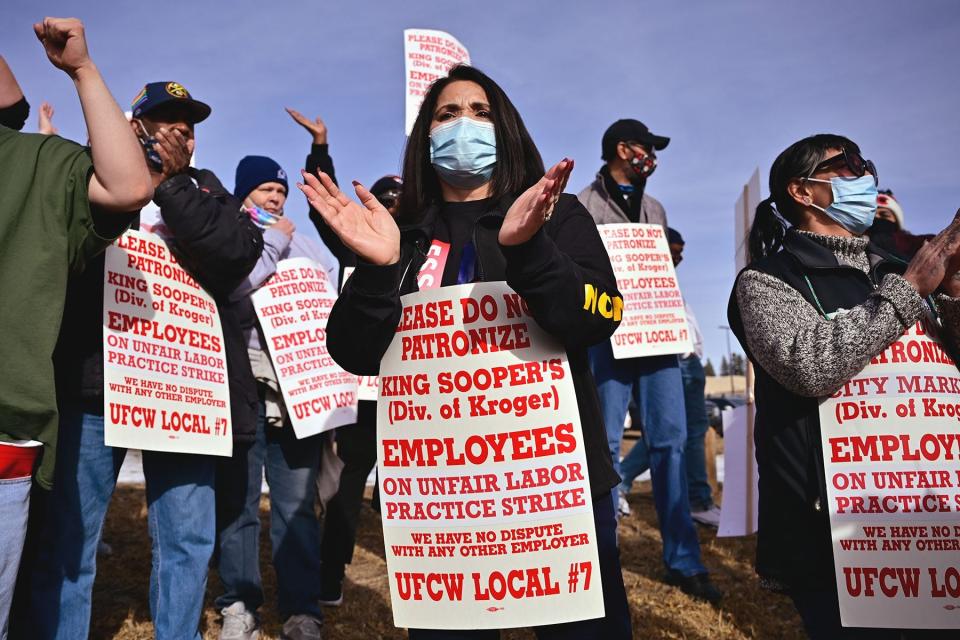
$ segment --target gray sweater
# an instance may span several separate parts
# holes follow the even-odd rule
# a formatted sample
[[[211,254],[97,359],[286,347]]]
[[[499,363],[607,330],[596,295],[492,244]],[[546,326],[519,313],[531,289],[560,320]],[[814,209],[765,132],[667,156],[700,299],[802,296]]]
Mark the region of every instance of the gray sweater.
[[[626,214],[607,191],[602,174],[598,173],[594,182],[589,185],[578,194],[578,198],[593,218],[596,224],[630,223],[630,221]],[[660,202],[651,196],[644,192],[641,202],[641,209],[639,219],[640,223],[660,224],[666,231],[667,225],[667,218],[664,208]]]
[[[911,284],[899,275],[887,275],[866,301],[852,309],[839,311],[832,319],[825,318],[793,288],[774,276],[754,271],[744,271],[737,282],[736,293],[748,346],[758,364],[788,390],[806,397],[824,397],[833,393],[865,367],[867,363],[903,334],[906,328],[921,318],[926,305]],[[800,231],[807,237],[833,251],[839,261],[868,272],[867,238],[826,236]],[[936,304],[943,326],[943,339],[949,348],[955,349],[960,331],[960,299],[939,295]]]

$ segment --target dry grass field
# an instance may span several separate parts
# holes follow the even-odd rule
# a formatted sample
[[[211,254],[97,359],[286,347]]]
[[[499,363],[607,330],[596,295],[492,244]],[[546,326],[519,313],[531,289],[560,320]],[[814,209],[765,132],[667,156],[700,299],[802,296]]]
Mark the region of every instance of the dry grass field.
[[[770,639],[801,639],[800,622],[787,599],[760,589],[752,569],[754,539],[717,539],[710,530],[700,528],[705,562],[727,597],[719,610],[691,599],[678,590],[661,583],[660,541],[649,484],[643,483],[630,498],[634,514],[621,522],[622,563],[636,638],[706,640]],[[113,554],[100,559],[94,598],[92,639],[136,640],[153,638],[147,598],[147,579],[150,571],[149,540],[146,531],[146,506],[142,488],[127,486],[118,488],[106,523],[105,538],[113,548]],[[324,636],[333,640],[405,639],[406,634],[392,625],[379,516],[364,506],[355,561],[348,569],[344,606],[328,610]],[[267,602],[263,610],[264,640],[279,638],[279,624],[274,607],[275,578],[269,564],[268,513],[266,499],[261,506],[262,527],[261,555]],[[220,618],[212,605],[213,597],[220,591],[216,571],[211,571],[203,626],[204,638],[217,639]],[[535,637],[527,630],[504,632],[505,640],[526,640]]]

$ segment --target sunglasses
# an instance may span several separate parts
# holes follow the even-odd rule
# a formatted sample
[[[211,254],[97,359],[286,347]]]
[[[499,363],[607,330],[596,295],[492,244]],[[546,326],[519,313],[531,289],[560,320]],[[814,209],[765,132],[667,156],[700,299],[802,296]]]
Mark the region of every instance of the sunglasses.
[[[398,204],[400,196],[399,192],[389,191],[377,196],[377,199],[383,207],[389,209]]]
[[[867,172],[872,175],[876,184],[878,184],[878,174],[874,163],[870,160],[865,160],[859,153],[843,148],[841,153],[825,160],[816,165],[803,179],[808,181],[814,174],[839,167],[845,166],[858,178],[864,176]]]

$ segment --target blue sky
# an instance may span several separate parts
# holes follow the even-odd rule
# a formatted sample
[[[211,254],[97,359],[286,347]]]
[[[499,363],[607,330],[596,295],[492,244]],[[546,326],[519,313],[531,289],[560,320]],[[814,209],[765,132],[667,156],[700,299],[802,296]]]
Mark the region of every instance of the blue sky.
[[[514,100],[548,164],[568,155],[578,161],[568,189],[579,192],[600,166],[600,136],[610,123],[621,116],[641,119],[656,133],[673,137],[647,189],[665,204],[670,223],[687,238],[686,260],[679,269],[681,284],[705,331],[707,353],[717,365],[726,348],[721,326],[733,277],[733,207],[742,185],[757,166],[764,186],[772,158],[790,143],[811,133],[834,132],[852,137],[877,164],[882,186],[892,188],[904,207],[908,229],[925,233],[941,229],[960,205],[957,152],[960,135],[960,84],[957,80],[960,3],[950,0],[849,2],[695,1],[681,3],[488,0],[482,3],[336,1],[115,3],[4,0],[0,15],[0,52],[13,68],[35,111],[43,99],[54,103],[60,134],[83,141],[85,134],[76,95],[67,77],[48,63],[29,25],[44,15],[77,16],[85,21],[92,55],[124,108],[147,80],[176,80],[214,108],[212,117],[197,128],[198,163],[215,171],[230,189],[237,161],[246,154],[270,155],[295,174],[309,149],[309,136],[282,111],[285,105],[325,119],[339,179],[370,183],[382,174],[398,172],[403,143],[403,28],[418,27],[449,31],[468,47],[474,64],[494,77]],[[286,209],[301,229],[307,229],[305,202],[295,193]]]

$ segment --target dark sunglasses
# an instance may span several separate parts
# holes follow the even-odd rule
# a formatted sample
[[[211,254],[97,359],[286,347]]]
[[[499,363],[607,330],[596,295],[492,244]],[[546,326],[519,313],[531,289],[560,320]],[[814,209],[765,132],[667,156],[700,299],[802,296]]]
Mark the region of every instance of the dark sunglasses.
[[[868,173],[872,175],[876,184],[878,184],[878,174],[874,163],[870,160],[865,160],[862,155],[844,148],[841,153],[831,157],[817,164],[804,178],[804,180],[810,179],[814,174],[845,165],[857,178],[861,177]]]
[[[377,196],[377,199],[381,204],[384,208],[389,209],[397,204],[399,201],[400,194],[396,192],[390,191]]]

